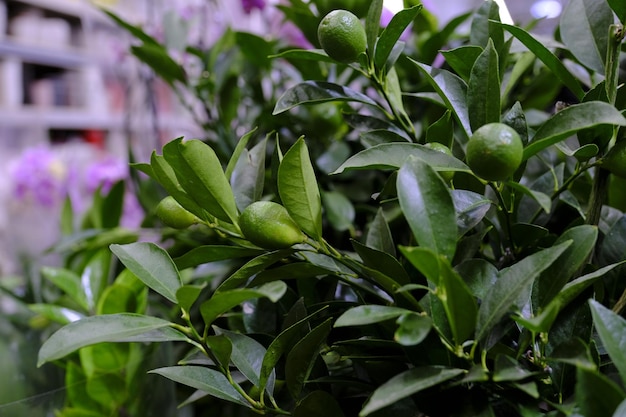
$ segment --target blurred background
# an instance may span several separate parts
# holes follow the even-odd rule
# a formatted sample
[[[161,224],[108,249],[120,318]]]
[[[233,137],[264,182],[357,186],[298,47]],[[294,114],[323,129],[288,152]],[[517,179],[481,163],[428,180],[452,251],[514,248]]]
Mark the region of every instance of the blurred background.
[[[61,215],[67,195],[71,198],[71,209],[77,213],[85,210],[98,189],[107,190],[113,183],[129,176],[128,160],[144,161],[167,141],[182,136],[189,138],[201,136],[204,132],[193,115],[195,109],[182,106],[176,92],[129,53],[131,39],[100,7],[110,10],[167,45],[176,61],[184,64],[187,57],[183,50],[187,44],[207,48],[218,40],[228,27],[269,37],[279,37],[294,45],[309,46],[293,25],[286,24],[274,0],[0,0],[0,285],[5,291],[19,289],[23,280],[43,265],[54,265],[57,259],[46,250],[59,240]],[[47,368],[38,371],[34,365],[38,346],[33,335],[15,330],[5,316],[15,313],[10,297],[4,297],[0,290],[0,371],[4,377],[0,384],[0,416],[27,416],[48,415],[63,399],[62,385],[59,373]],[[553,33],[566,0],[509,1],[502,17],[523,25],[534,22],[533,31],[537,33]],[[482,0],[423,0],[424,7],[435,16],[441,27],[451,19],[478,6]],[[140,227],[144,214],[134,194],[130,192],[125,198],[122,226],[136,229]],[[392,12],[402,9],[402,1],[387,0],[386,7]]]

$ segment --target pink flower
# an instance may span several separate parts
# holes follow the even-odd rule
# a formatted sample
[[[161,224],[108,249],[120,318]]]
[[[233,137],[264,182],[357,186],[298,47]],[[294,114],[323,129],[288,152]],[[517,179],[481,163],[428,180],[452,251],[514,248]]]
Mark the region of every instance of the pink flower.
[[[241,0],[241,4],[243,9],[246,14],[250,14],[254,9],[264,10],[266,4],[265,0]]]

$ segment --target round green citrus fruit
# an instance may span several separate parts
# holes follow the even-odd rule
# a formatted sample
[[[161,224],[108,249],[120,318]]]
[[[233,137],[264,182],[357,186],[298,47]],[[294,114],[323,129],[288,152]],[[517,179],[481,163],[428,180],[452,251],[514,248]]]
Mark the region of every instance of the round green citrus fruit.
[[[358,17],[349,11],[340,9],[329,12],[320,22],[318,28],[318,39],[325,52],[332,58],[340,62],[348,63],[357,61],[359,55],[366,50],[367,41],[364,27]]]
[[[511,176],[521,164],[523,156],[523,144],[519,135],[514,129],[507,125],[500,123],[492,123],[482,126],[473,133],[467,145],[466,154],[466,160],[468,165],[475,175],[485,180],[492,181],[501,181]]]
[[[306,237],[291,217],[283,206],[277,203],[268,201],[261,201],[250,204],[241,214],[239,220],[239,226],[245,238],[257,246],[268,249],[278,249],[287,248],[295,244],[304,242]]]
[[[437,142],[431,142],[424,145],[431,149],[445,154],[453,157],[452,151],[445,145],[441,143]],[[439,175],[447,182],[451,181],[454,175],[454,171],[438,171]]]
[[[185,229],[198,222],[199,220],[196,216],[185,209],[171,196],[167,196],[159,202],[156,208],[156,214],[166,226],[178,229]]]
[[[615,175],[622,178],[626,178],[626,140],[621,140],[611,149],[603,160],[602,167],[608,170]]]

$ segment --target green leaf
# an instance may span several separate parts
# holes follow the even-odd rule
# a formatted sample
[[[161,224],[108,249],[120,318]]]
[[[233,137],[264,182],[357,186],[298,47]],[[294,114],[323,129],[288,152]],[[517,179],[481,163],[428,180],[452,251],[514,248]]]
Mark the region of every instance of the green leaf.
[[[465,190],[458,189],[451,192],[456,213],[456,222],[460,236],[464,234],[479,224],[485,216],[492,204],[492,201],[480,194]]]
[[[108,15],[119,27],[124,29],[135,38],[146,44],[159,45],[159,43],[156,39],[151,36],[147,34],[138,26],[133,25],[128,22],[109,10],[105,9],[101,9],[104,13]]]
[[[626,126],[626,120],[622,114],[613,106],[607,103],[599,101],[591,101],[572,105],[558,112],[544,123],[536,132],[532,140],[524,150],[524,160],[528,159],[542,150],[567,138],[580,130],[604,124],[613,125]]]
[[[176,292],[183,285],[177,269],[167,252],[155,244],[150,242],[137,242],[132,244],[121,245],[115,244],[110,246],[111,251],[119,258],[121,262],[143,282],[152,289],[174,303],[177,303]]]
[[[380,23],[383,7],[383,0],[372,0],[369,7],[365,26],[367,42],[367,48],[370,60],[373,60],[375,48],[379,33],[380,29]]]
[[[305,81],[294,86],[285,91],[278,100],[273,111],[273,116],[282,113],[302,104],[320,103],[333,101],[346,102],[356,102],[378,107],[377,103],[369,97],[363,94],[346,87],[334,83],[319,81]]]
[[[608,0],[609,5],[615,13],[622,24],[622,25],[626,24],[626,3],[620,0]]]
[[[483,53],[484,49],[476,45],[465,45],[460,47],[443,51],[441,53],[445,59],[447,64],[465,81],[469,81],[472,68],[479,56]]]
[[[360,305],[362,306],[353,307],[345,311],[335,322],[334,327],[359,326],[376,323],[397,318],[405,314],[412,312],[403,308],[389,306],[375,305]]]
[[[139,46],[131,46],[131,52],[140,60],[147,65],[165,81],[171,86],[174,86],[175,82],[178,81],[182,83],[186,83],[187,79],[184,68],[181,66],[169,56],[166,49],[162,45],[148,44],[144,44]]]
[[[39,351],[38,366],[51,361],[59,359],[83,347],[102,342],[149,341],[183,341],[187,338],[180,333],[169,328],[173,323],[159,318],[130,313],[121,313],[89,317],[71,323],[63,327],[51,335],[44,343]],[[163,332],[153,332],[157,330],[165,330],[170,330]]]
[[[326,191],[321,194],[323,206],[325,212],[328,220],[335,230],[340,231],[345,231],[352,228],[355,217],[355,209],[352,203],[343,193],[336,191]]]
[[[565,66],[560,59],[541,42],[533,37],[533,36],[521,28],[513,25],[499,23],[521,42],[560,80],[580,101],[585,93],[580,83],[576,78]]]
[[[398,169],[403,166],[410,156],[416,157],[421,159],[427,163],[434,169],[438,171],[459,171],[470,172],[469,168],[462,162],[454,157],[432,149],[420,144],[396,142],[398,143],[387,143],[376,145],[359,152],[350,158],[332,173],[337,174],[347,171],[363,169]]]
[[[435,286],[439,285],[440,281],[439,277],[440,275],[440,262],[436,253],[431,249],[423,247],[408,247],[400,246],[400,251],[415,268],[426,277],[427,280]]]
[[[450,191],[439,175],[424,161],[415,157],[411,157],[399,170],[397,181],[397,187],[400,206],[419,245],[430,249],[437,254],[442,255],[452,260],[456,247],[457,232],[455,211]]]
[[[489,41],[483,52],[479,55],[474,64],[471,71],[468,85],[467,96],[467,103],[471,129],[475,130],[486,124],[491,123],[499,122],[501,113],[500,96],[500,88],[499,57],[491,39]]]
[[[626,399],[626,395],[622,389],[614,382],[604,375],[596,371],[590,371],[583,368],[577,368],[575,393],[576,403],[580,414],[584,416],[603,417],[611,417],[619,405]]]
[[[239,140],[230,158],[225,171],[225,175],[228,180],[232,182],[232,178],[231,177],[236,165],[240,158],[241,153],[245,150],[250,140],[256,132],[258,128],[255,128],[250,131],[244,134]]]
[[[233,346],[230,339],[223,335],[205,336],[205,341],[211,352],[223,370],[229,369],[231,361],[231,355],[233,350]],[[184,363],[179,362],[179,366]]]
[[[454,271],[447,259],[439,259],[439,284],[435,290],[435,294],[441,301],[444,307],[450,326],[454,340],[459,347],[473,335],[476,325],[478,308],[476,300],[459,274]]]
[[[511,381],[518,381],[529,377],[531,373],[520,366],[518,361],[511,357],[504,354],[498,354],[496,358],[494,370],[492,378],[494,382]]]
[[[437,121],[429,125],[426,131],[426,143],[431,143],[436,142],[441,143],[449,147],[452,146],[454,138],[454,124],[451,118],[452,113],[448,109]]]
[[[28,308],[35,313],[40,315],[50,320],[63,325],[79,320],[85,317],[84,314],[68,308],[50,304],[42,304],[29,304]]]
[[[412,312],[401,315],[397,320],[398,327],[394,334],[394,340],[404,346],[414,346],[424,341],[433,326],[432,320],[430,317]]]
[[[385,252],[382,252],[364,245],[358,242],[353,240],[352,245],[364,264],[368,267],[377,270],[390,277],[396,282],[401,285],[409,284],[410,278],[403,266],[395,257]]]
[[[286,284],[281,281],[275,281],[253,289],[243,288],[245,289],[234,289],[217,292],[200,306],[200,312],[204,321],[206,326],[210,325],[222,314],[241,304],[245,301],[253,298],[266,297],[275,302],[283,296],[286,290]]]
[[[258,387],[260,383],[260,375],[262,364],[266,351],[265,347],[252,338],[243,334],[230,331],[225,329],[215,328],[217,334],[225,335],[232,342],[232,350],[231,359],[236,368],[253,384]],[[267,391],[271,394],[274,388],[274,381],[270,378],[270,382],[267,386]]]
[[[594,300],[589,300],[594,324],[602,343],[613,363],[617,369],[623,382],[626,382],[626,320],[614,312]]]
[[[606,60],[609,31],[609,27],[614,21],[614,15],[606,1],[584,0],[570,0],[561,15],[559,28],[562,40],[574,56],[583,64],[600,74],[605,74],[604,64]]]
[[[417,16],[421,10],[423,6],[421,4],[402,10],[395,14],[387,26],[382,32],[377,42],[374,57],[374,65],[377,70],[381,71],[384,67],[391,52],[404,31]]]
[[[382,208],[379,208],[371,224],[366,237],[366,245],[376,250],[390,254],[391,256],[395,256],[396,252],[392,234],[383,212]]]
[[[498,24],[500,20],[499,5],[495,1],[489,0],[483,2],[473,15],[470,33],[470,44],[479,46],[485,48],[490,40],[493,42],[497,51],[501,51],[501,49],[504,44],[504,32]]]
[[[148,372],[157,374],[179,383],[198,389],[218,398],[251,408],[251,404],[244,399],[238,391],[234,388],[223,374],[215,370],[206,367],[196,366],[175,366],[173,367],[165,367],[152,370]]]
[[[63,291],[85,311],[89,311],[94,307],[92,299],[90,303],[85,291],[91,289],[84,287],[80,277],[72,271],[63,268],[47,267],[42,267],[41,272],[42,276]]]
[[[534,304],[538,307],[545,307],[560,292],[563,287],[588,260],[591,253],[596,243],[598,235],[598,231],[597,227],[589,225],[583,225],[568,229],[556,240],[556,244],[571,240],[572,243],[555,262],[542,273],[535,282],[533,292],[535,300]]]
[[[268,57],[274,59],[278,58],[291,59],[314,61],[332,63],[336,63],[336,61],[329,57],[323,49],[291,49],[272,55]]]
[[[298,226],[306,233],[318,241],[322,235],[322,209],[320,192],[306,144],[302,137],[285,153],[278,170],[278,189],[282,203]]]
[[[308,394],[308,395],[298,402],[293,412],[293,417],[344,417],[343,411],[334,396],[325,391],[317,390]]]
[[[181,270],[207,263],[234,259],[239,258],[256,256],[265,253],[263,250],[240,247],[220,245],[205,245],[195,247],[181,256],[174,259],[174,262],[180,271]]]
[[[553,247],[545,249],[527,257],[510,267],[500,271],[498,279],[486,295],[479,309],[476,330],[476,340],[483,340],[494,326],[513,308],[516,301],[520,299],[520,295],[529,291],[535,279],[557,259],[567,248],[572,242],[568,241]]]
[[[242,211],[250,204],[261,199],[263,192],[265,176],[265,164],[266,146],[267,140],[263,140],[249,151],[243,150],[230,178],[230,182],[238,210]]]
[[[321,347],[326,341],[327,336],[330,332],[333,320],[329,318],[321,324],[314,328],[299,341],[287,355],[285,370],[285,379],[289,392],[294,399],[298,398],[307,379],[319,355]]]
[[[552,202],[551,198],[547,194],[537,191],[531,189],[517,182],[509,181],[506,185],[518,191],[534,200],[546,213],[549,213],[552,207]]]
[[[237,208],[232,190],[222,169],[220,160],[210,146],[199,140],[184,141],[179,140],[172,142],[164,147],[164,156],[176,172],[176,176],[184,190],[204,209],[219,219],[236,225],[238,218]]]
[[[472,131],[469,120],[469,112],[466,100],[467,90],[468,86],[461,78],[446,70],[435,68],[418,62],[409,58],[409,60],[415,64],[444,102],[447,108],[452,111],[468,138],[470,137]]]
[[[447,368],[432,366],[423,366],[414,368],[403,372],[395,376],[377,388],[365,404],[363,408],[359,413],[359,417],[364,417],[376,411],[389,406],[402,399],[428,388],[436,386],[445,382],[463,373],[463,369]]]
[[[182,311],[188,313],[195,302],[198,298],[205,286],[203,285],[182,285],[176,292],[176,297],[177,301]]]
[[[215,292],[226,291],[245,285],[250,277],[262,271],[271,265],[285,258],[294,253],[293,249],[284,249],[271,252],[267,252],[249,261],[236,271],[220,284]]]

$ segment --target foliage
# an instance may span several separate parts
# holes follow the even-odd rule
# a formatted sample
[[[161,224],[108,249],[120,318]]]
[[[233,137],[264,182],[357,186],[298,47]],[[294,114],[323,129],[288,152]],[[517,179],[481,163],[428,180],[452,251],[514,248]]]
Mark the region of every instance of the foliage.
[[[626,234],[624,208],[607,204],[612,176],[602,166],[605,156],[625,139],[624,99],[618,69],[623,37],[624,10],[619,1],[571,0],[560,23],[560,39],[546,41],[519,27],[499,22],[497,4],[487,0],[472,14],[453,19],[442,31],[428,24],[428,14],[417,4],[398,13],[382,31],[379,25],[383,1],[374,0],[365,19],[367,54],[361,62],[348,65],[336,63],[320,50],[276,50],[278,45],[247,34],[227,33],[223,42],[206,51],[193,50],[213,76],[241,76],[223,68],[219,57],[233,44],[265,78],[275,68],[299,70],[302,77],[281,85],[281,95],[270,102],[257,101],[257,127],[233,144],[229,126],[247,105],[230,99],[254,87],[236,82],[219,85],[183,76],[184,70],[168,57],[166,48],[124,21],[120,23],[144,43],[133,51],[176,89],[195,91],[208,107],[216,104],[220,117],[209,122],[206,141],[175,139],[152,153],[149,162],[134,165],[199,220],[191,229],[170,234],[175,244],[138,241],[111,244],[110,249],[125,268],[111,284],[98,286],[98,309],[52,334],[40,351],[39,362],[62,361],[78,349],[83,373],[88,376],[93,361],[111,353],[132,354],[125,342],[158,342],[186,347],[172,363],[149,371],[187,387],[185,404],[220,404],[231,413],[306,416],[440,416],[577,415],[598,417],[623,415],[626,397],[624,243]],[[523,165],[503,181],[487,182],[476,177],[464,162],[467,142],[477,128],[497,121],[512,127],[524,142]],[[266,250],[255,245],[240,232],[239,215],[248,205],[265,199],[282,205],[308,239],[285,249]],[[308,34],[320,18],[312,4],[294,0],[284,13]],[[86,306],[74,274],[62,288],[79,308]],[[327,131],[318,122],[339,114],[343,117]],[[452,155],[425,146],[435,141],[450,147]],[[112,399],[121,385],[112,380],[104,383]],[[458,26],[471,20],[469,36],[457,35]],[[414,37],[401,41],[402,32],[413,22]],[[146,287],[160,301],[146,303]],[[103,296],[119,290],[125,297]]]

